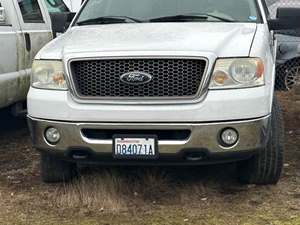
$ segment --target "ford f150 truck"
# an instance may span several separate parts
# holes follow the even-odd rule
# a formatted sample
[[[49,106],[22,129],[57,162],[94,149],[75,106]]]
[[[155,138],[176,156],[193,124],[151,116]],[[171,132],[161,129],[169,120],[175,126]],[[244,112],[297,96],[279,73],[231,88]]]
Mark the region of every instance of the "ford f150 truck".
[[[276,30],[288,29],[299,26],[297,19],[300,15],[300,9],[279,8],[276,19],[270,20],[266,14],[266,3],[262,0],[229,0],[225,1],[213,0],[87,0],[71,24],[67,32],[47,45],[38,53],[33,64],[31,86],[28,96],[28,120],[34,146],[41,152],[41,178],[46,182],[68,181],[75,176],[78,164],[141,165],[196,165],[233,162],[238,161],[239,180],[245,183],[266,184],[274,184],[278,182],[282,169],[284,148],[282,118],[279,106],[274,95],[276,44],[273,34]]]

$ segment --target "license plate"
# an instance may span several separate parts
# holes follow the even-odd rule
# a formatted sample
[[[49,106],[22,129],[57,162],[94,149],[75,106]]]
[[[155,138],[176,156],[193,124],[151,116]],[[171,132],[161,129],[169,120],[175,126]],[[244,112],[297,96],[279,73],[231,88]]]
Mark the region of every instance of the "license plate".
[[[141,137],[139,136],[132,137],[119,136],[115,135],[113,141],[113,154],[115,158],[130,159],[153,159],[157,158],[158,154],[157,143],[157,138],[154,136]]]

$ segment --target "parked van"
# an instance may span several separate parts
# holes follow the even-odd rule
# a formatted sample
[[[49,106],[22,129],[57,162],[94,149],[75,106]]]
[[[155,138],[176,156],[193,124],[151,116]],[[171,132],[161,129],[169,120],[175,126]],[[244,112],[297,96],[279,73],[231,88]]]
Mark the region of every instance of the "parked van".
[[[78,163],[86,164],[95,163],[106,165],[199,165],[232,162],[238,162],[239,180],[245,183],[264,184],[274,184],[278,182],[282,170],[284,149],[282,115],[274,94],[275,70],[277,43],[272,31],[299,27],[300,9],[278,8],[277,18],[272,20],[267,17],[267,7],[264,0],[129,0],[86,0],[67,32],[48,44],[38,53],[33,64],[31,86],[28,96],[28,120],[34,145],[41,153],[41,172],[43,180],[47,182],[67,181],[74,177]]]
[[[27,93],[30,85],[30,78],[32,61],[39,50],[46,44],[53,39],[53,36],[50,16],[48,11],[63,12],[67,13],[69,12],[66,6],[55,4],[49,5],[51,0],[0,0],[0,108],[12,105],[26,100]],[[18,111],[23,109],[18,103],[15,109]],[[51,2],[57,2],[59,0],[53,0]]]

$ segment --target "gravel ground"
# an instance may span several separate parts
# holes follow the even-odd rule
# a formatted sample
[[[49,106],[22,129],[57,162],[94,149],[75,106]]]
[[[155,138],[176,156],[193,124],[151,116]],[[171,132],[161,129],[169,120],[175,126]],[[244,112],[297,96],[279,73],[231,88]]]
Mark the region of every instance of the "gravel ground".
[[[278,94],[285,113],[286,133],[286,158],[284,172],[280,183],[275,186],[257,186],[253,185],[245,186],[238,184],[235,177],[235,164],[202,167],[158,168],[125,167],[111,168],[82,168],[80,179],[68,184],[62,184],[48,185],[41,182],[39,176],[39,155],[31,146],[29,135],[24,117],[18,119],[10,117],[7,110],[0,111],[0,224],[200,224],[233,225],[243,224],[251,225],[256,224],[267,225],[300,225],[300,103],[296,103],[294,95]]]

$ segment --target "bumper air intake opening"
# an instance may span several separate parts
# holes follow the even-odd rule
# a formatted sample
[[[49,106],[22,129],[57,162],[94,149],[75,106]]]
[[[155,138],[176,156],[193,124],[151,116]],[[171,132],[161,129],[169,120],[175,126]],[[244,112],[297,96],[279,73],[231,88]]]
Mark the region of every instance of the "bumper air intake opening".
[[[82,129],[82,135],[87,138],[89,139],[98,140],[112,140],[114,135],[116,134],[121,135],[156,135],[158,138],[158,140],[167,141],[173,141],[171,140],[180,141],[187,140],[190,136],[192,131],[188,130],[137,130],[107,129],[108,130],[102,129]]]

